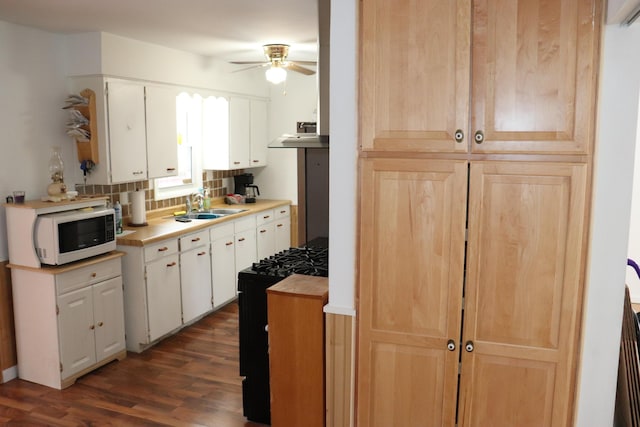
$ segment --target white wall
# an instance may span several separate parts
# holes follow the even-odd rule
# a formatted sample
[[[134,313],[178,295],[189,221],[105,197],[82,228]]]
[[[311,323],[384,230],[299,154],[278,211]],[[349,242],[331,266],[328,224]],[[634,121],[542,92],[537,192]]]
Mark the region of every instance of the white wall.
[[[269,131],[270,141],[284,134],[295,134],[297,121],[316,121],[317,99],[317,75],[308,76],[288,71],[286,83],[270,86]],[[297,149],[271,148],[267,150],[268,166],[263,168],[254,168],[246,170],[255,174],[254,183],[259,186],[262,198],[271,199],[286,199],[291,200],[293,205],[297,205]],[[264,72],[260,69],[260,76],[264,77]]]
[[[635,146],[637,138],[638,98],[640,91],[640,24],[627,28],[612,25],[605,27],[599,105],[599,123],[597,153],[595,163],[590,256],[585,303],[585,316],[578,407],[578,426],[611,426],[613,419],[626,266]]]
[[[46,187],[51,182],[48,170],[48,163],[51,146],[57,145],[62,147],[65,172],[75,166],[72,142],[65,134],[64,129],[67,113],[62,109],[66,95],[64,64],[61,60],[61,39],[49,33],[35,30],[0,21],[0,127],[2,134],[0,141],[0,201],[4,202],[6,197],[11,191],[19,189],[25,190],[28,199],[36,199],[46,194]],[[4,209],[0,207],[0,260],[8,260],[4,214]]]

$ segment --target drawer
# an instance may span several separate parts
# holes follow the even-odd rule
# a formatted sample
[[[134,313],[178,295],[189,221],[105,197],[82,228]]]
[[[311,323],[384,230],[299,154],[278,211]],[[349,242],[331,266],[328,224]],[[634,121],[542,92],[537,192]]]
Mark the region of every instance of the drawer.
[[[255,229],[256,225],[256,215],[252,215],[236,220],[234,223],[234,233],[238,233],[246,230]]]
[[[180,237],[179,240],[180,251],[185,251],[197,247],[209,244],[209,230],[202,230],[202,231],[184,236]]]
[[[259,226],[265,223],[273,221],[275,218],[274,219],[275,214],[273,209],[269,209],[271,210],[266,210],[258,213],[256,216],[257,226]]]
[[[220,225],[215,226],[210,229],[210,240],[213,241],[221,238],[227,236],[233,236],[235,231],[235,227],[234,222],[228,222]]]
[[[145,247],[144,251],[145,263],[155,260],[168,255],[178,253],[178,239],[170,239]]]
[[[121,275],[121,258],[117,258],[86,266],[59,274],[55,276],[56,288],[57,295],[61,295],[71,291],[75,290],[116,277]]]
[[[284,206],[278,207],[274,209],[275,217],[277,219],[278,219],[290,216],[290,205],[288,205]]]

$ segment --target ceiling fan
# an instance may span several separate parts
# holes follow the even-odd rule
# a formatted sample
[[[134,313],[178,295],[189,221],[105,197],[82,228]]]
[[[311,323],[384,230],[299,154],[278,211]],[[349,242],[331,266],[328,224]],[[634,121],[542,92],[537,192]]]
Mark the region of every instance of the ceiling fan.
[[[316,65],[316,61],[289,61],[287,58],[289,51],[289,45],[281,44],[268,44],[263,46],[264,53],[268,62],[260,61],[231,61],[232,64],[252,65],[253,66],[234,71],[238,72],[250,69],[271,66],[265,72],[267,80],[275,84],[278,84],[286,79],[286,69],[306,75],[314,75],[315,71],[300,65]]]

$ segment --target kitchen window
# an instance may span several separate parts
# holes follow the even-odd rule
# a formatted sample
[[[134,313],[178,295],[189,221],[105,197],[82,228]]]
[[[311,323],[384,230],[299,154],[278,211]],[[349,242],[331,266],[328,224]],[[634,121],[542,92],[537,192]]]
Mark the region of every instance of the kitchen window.
[[[203,101],[201,96],[182,92],[176,98],[177,135],[178,153],[178,175],[154,180],[155,200],[161,200],[169,198],[185,196],[197,192],[202,186],[202,173],[200,151],[202,136],[202,115]]]

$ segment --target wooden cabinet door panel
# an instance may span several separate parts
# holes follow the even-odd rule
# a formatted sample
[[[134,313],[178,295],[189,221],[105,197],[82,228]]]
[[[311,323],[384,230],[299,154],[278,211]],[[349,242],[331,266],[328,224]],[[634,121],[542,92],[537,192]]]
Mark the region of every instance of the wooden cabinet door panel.
[[[481,144],[471,143],[473,152],[514,152],[589,153],[594,127],[595,87],[598,58],[596,54],[599,35],[596,30],[601,8],[589,0],[573,0],[550,2],[535,0],[482,0],[474,2],[472,54],[472,117],[471,132],[482,131],[485,139]]]
[[[456,129],[466,130],[468,126],[470,55],[470,18],[471,8],[469,0],[446,1],[434,0],[413,1],[405,0],[388,1],[382,0],[368,0],[361,3],[360,130],[363,150],[391,151],[451,152],[468,150],[467,137],[460,144],[455,141]]]
[[[467,161],[454,161],[391,159],[362,159],[361,216],[358,387],[358,425],[411,425],[427,413],[430,420],[441,420],[432,425],[454,425],[459,349],[447,350],[448,340],[458,341],[460,335],[464,254],[467,171]]]
[[[567,425],[571,407],[577,337],[582,289],[580,283],[583,272],[584,243],[582,237],[585,221],[585,199],[587,168],[585,164],[514,162],[479,162],[471,164],[469,207],[469,232],[463,342],[472,341],[475,347],[472,352],[465,352],[462,359],[461,398],[465,403],[464,426],[482,426],[486,420],[475,408],[494,406],[495,410],[491,415],[492,425]],[[520,405],[511,406],[504,403],[521,392],[521,386],[545,391],[544,398],[526,400],[526,410]],[[510,380],[500,384],[501,394],[483,395],[483,387],[492,387],[504,373],[498,372],[507,364]],[[537,414],[535,420],[528,424],[511,423],[526,411]],[[545,401],[551,395],[553,406]],[[496,358],[509,361],[496,363]],[[492,400],[505,400],[498,405]],[[550,424],[540,420],[551,420]]]

